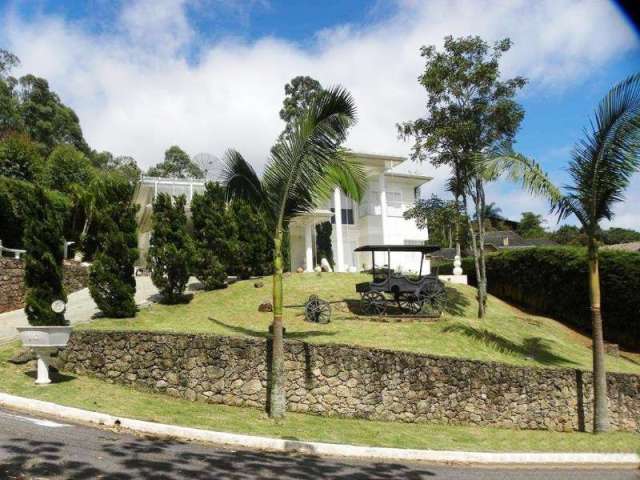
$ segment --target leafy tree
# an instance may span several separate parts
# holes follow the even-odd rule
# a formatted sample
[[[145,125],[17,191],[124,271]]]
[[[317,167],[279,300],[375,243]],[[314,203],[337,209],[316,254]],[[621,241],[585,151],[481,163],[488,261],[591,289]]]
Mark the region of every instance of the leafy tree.
[[[132,203],[133,185],[117,175],[106,175],[94,181],[92,187],[96,200],[95,211],[92,221],[93,230],[96,234],[99,249],[91,266],[89,278],[89,290],[93,299],[98,307],[106,316],[118,318],[131,317],[136,315],[134,264],[138,257],[137,240],[136,205]]]
[[[48,81],[30,74],[20,78],[18,84],[19,111],[26,131],[32,140],[41,146],[43,154],[47,155],[59,144],[69,144],[85,154],[89,154],[89,148],[84,139],[78,118],[74,111],[62,103],[57,95],[49,89]]]
[[[347,130],[355,119],[355,107],[351,94],[339,87],[323,92],[316,96],[302,114],[294,118],[290,134],[285,135],[271,150],[271,155],[261,179],[237,151],[228,151],[225,157],[225,179],[230,198],[244,198],[264,212],[274,229],[273,237],[274,251],[272,347],[271,352],[271,386],[269,396],[269,413],[271,417],[283,417],[285,412],[285,386],[283,324],[283,243],[288,225],[294,216],[311,211],[329,198],[336,186],[358,201],[361,197],[367,180],[364,171],[360,165],[348,160],[338,146],[346,139]]]
[[[603,242],[608,245],[616,244],[620,244],[640,241],[640,232],[630,229],[621,228],[613,227],[602,232]]]
[[[0,136],[9,132],[23,132],[24,126],[19,111],[19,106],[18,101],[14,93],[14,88],[17,82],[15,78],[9,75],[10,71],[20,63],[18,58],[14,55],[6,50],[0,49]]]
[[[279,113],[281,119],[286,122],[286,126],[283,135],[290,133],[293,120],[301,115],[311,104],[316,96],[320,93],[324,91],[320,83],[316,80],[309,76],[297,76],[284,86],[285,96],[283,102],[283,106]]]
[[[184,293],[189,277],[191,264],[193,257],[193,247],[191,239],[187,232],[187,219],[185,211],[186,199],[183,195],[174,199],[168,194],[160,193],[153,202],[153,227],[148,258],[151,269],[151,278],[155,286],[159,289],[164,301],[170,304],[178,303],[184,300]]]
[[[235,199],[230,204],[231,213],[235,222],[237,233],[236,253],[234,259],[228,263],[228,272],[242,278],[248,278],[252,276],[261,276],[270,273],[273,259],[273,244],[269,222],[264,213],[254,207],[246,201],[241,199]]]
[[[563,225],[555,231],[550,234],[550,239],[557,243],[564,245],[582,245],[586,246],[586,236],[583,231],[579,228],[573,225]]]
[[[47,159],[44,169],[44,180],[48,188],[66,193],[72,193],[76,187],[83,187],[89,184],[94,174],[94,171],[88,158],[80,151],[71,145],[65,144],[55,147]]]
[[[34,326],[53,326],[66,324],[64,314],[52,312],[51,303],[56,300],[67,300],[63,285],[63,257],[64,253],[62,229],[62,220],[56,211],[53,204],[42,187],[37,187],[34,192],[33,203],[28,215],[24,234],[24,243],[26,248],[25,263],[25,283],[27,290],[25,302],[25,310],[30,324]]]
[[[204,193],[194,196],[191,207],[195,242],[195,258],[193,262],[194,272],[197,278],[203,283],[205,290],[212,290],[226,287],[226,281],[229,266],[233,263],[241,263],[237,257],[240,252],[238,246],[238,232],[236,222],[232,211],[227,207],[225,189],[217,183],[207,182]]]
[[[332,224],[328,220],[327,222],[323,222],[315,226],[316,232],[316,244],[317,258],[319,259],[326,258],[330,265],[334,265],[333,251],[331,238],[332,230]]]
[[[542,225],[544,221],[541,215],[526,211],[521,214],[521,219],[518,225],[517,232],[519,234],[524,238],[542,238],[547,235]]]
[[[0,139],[0,175],[13,178],[34,182],[41,174],[43,161],[36,146],[29,139],[25,134],[16,133],[12,133]]]
[[[105,151],[100,152],[92,151],[90,158],[92,164],[96,169],[112,172],[116,172],[126,179],[131,183],[136,183],[139,179],[141,175],[141,171],[133,157],[127,156],[114,156],[111,152]]]
[[[464,212],[468,212],[468,199],[472,200],[476,217],[477,242],[470,216],[466,216],[473,249],[478,285],[478,318],[484,317],[487,287],[484,242],[484,236],[486,228],[484,211],[486,205],[485,184],[490,178],[482,166],[484,156],[488,155],[500,144],[512,142],[524,115],[523,109],[514,99],[516,92],[526,84],[526,80],[520,77],[504,80],[499,79],[499,61],[502,55],[510,49],[512,42],[508,39],[499,40],[491,47],[478,36],[455,38],[448,36],[444,39],[444,51],[437,51],[435,46],[422,47],[421,54],[426,62],[425,70],[418,80],[428,93],[427,110],[425,117],[398,125],[399,134],[405,138],[413,138],[412,158],[416,160],[430,159],[433,166],[449,166],[453,172],[448,186],[457,201],[462,200]]]
[[[636,73],[612,88],[599,104],[588,129],[584,131],[584,136],[574,147],[568,170],[571,183],[564,191],[557,188],[537,163],[521,155],[514,153],[496,160],[498,170],[507,170],[511,178],[521,182],[529,191],[548,197],[552,210],[562,219],[574,214],[581,225],[587,237],[590,302],[591,306],[594,391],[594,433],[609,430],[608,403],[602,318],[598,244],[597,237],[600,230],[600,222],[604,219],[611,220],[614,215],[613,206],[624,199],[624,192],[628,186],[632,175],[640,169],[640,74]]]
[[[186,152],[179,147],[175,145],[165,151],[165,156],[164,161],[149,169],[146,175],[160,177],[187,178],[204,178],[204,173],[197,164],[193,162]]]
[[[413,207],[407,210],[404,214],[405,219],[414,219],[419,229],[428,229],[430,242],[436,244],[446,247],[452,248],[453,244],[457,243],[462,245],[466,244],[465,238],[456,238],[456,225],[463,213],[455,201],[446,201],[441,199],[435,194],[428,199],[418,199]]]

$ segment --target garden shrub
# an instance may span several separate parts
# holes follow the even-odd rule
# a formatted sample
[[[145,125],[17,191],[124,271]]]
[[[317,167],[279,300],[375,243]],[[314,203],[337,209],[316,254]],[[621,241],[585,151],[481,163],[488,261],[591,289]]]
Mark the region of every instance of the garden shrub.
[[[135,217],[137,206],[132,203],[133,185],[117,176],[110,175],[93,184],[97,200],[92,220],[92,228],[99,246],[90,270],[89,279],[89,290],[99,309],[107,316],[117,318],[134,317],[137,310],[135,300],[136,284],[134,274],[134,264],[138,257],[137,242],[137,225]]]
[[[577,247],[540,247],[533,248],[506,250],[488,255],[487,260],[488,289],[491,294],[535,312],[549,316],[587,333],[591,328],[590,306],[588,285],[586,248]],[[640,253],[600,250],[600,275],[605,339],[631,349],[640,349],[640,265]],[[475,272],[472,259],[464,258],[463,270],[469,277],[469,283],[475,285]],[[441,274],[450,273],[449,267],[440,269]]]
[[[151,278],[154,284],[159,290],[164,302],[169,304],[182,302],[186,299],[184,293],[190,274],[190,267],[193,260],[194,252],[192,241],[187,231],[187,219],[185,210],[186,200],[184,196],[179,196],[174,199],[168,194],[160,193],[153,202],[153,226],[148,257],[148,262],[151,269]]]
[[[332,231],[332,223],[327,221],[316,225],[316,243],[317,257],[319,261],[323,258],[326,258],[330,265],[335,266],[334,263],[333,253],[331,237]]]
[[[237,236],[237,254],[231,260],[227,268],[230,274],[245,278],[252,276],[262,276],[271,273],[273,264],[273,241],[270,226],[264,214],[244,200],[236,199],[231,203],[230,208],[233,218],[236,224]]]
[[[24,235],[24,245],[27,251],[25,257],[25,284],[27,291],[25,302],[25,310],[30,324],[34,326],[60,326],[67,324],[63,313],[52,312],[51,305],[54,300],[62,300],[66,302],[66,296],[63,285],[63,268],[64,242],[61,216],[55,209],[53,203],[42,188],[36,186],[32,200],[33,204],[26,221]]]
[[[191,207],[195,242],[195,257],[193,261],[193,267],[195,275],[203,284],[205,290],[224,288],[230,266],[235,265],[238,260],[239,249],[237,225],[232,210],[227,208],[224,188],[217,183],[208,182],[203,194],[194,196]]]

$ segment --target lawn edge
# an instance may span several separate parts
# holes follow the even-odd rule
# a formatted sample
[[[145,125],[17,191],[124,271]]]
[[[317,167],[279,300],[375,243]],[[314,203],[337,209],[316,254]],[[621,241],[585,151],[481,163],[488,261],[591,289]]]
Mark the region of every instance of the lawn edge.
[[[138,420],[101,413],[13,395],[0,392],[0,406],[19,411],[45,415],[100,427],[120,429],[136,433],[171,438],[188,441],[197,441],[220,445],[258,450],[336,457],[379,460],[391,460],[420,461],[436,463],[446,463],[488,465],[525,465],[586,467],[605,466],[640,468],[640,456],[635,453],[587,453],[523,452],[478,452],[429,450],[360,446],[291,440],[207,430]]]

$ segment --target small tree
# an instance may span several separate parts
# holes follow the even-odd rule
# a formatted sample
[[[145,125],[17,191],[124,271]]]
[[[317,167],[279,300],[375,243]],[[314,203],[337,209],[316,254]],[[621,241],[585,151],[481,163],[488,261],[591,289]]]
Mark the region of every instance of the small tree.
[[[12,133],[3,138],[0,138],[0,175],[27,181],[33,182],[41,175],[42,165],[42,160],[37,147],[25,134],[18,134]]]
[[[153,204],[153,225],[148,260],[151,270],[151,277],[154,285],[159,289],[165,303],[171,304],[183,301],[184,293],[190,274],[190,266],[193,259],[193,244],[186,230],[187,222],[185,210],[186,200],[184,196],[180,196],[174,199],[168,194],[162,193],[157,196]]]
[[[588,275],[591,308],[594,406],[594,433],[607,431],[609,427],[607,388],[599,263],[599,247],[600,221],[612,219],[614,215],[613,206],[624,199],[624,194],[634,173],[640,171],[640,73],[635,73],[613,87],[598,105],[589,127],[574,147],[568,169],[570,184],[562,190],[555,186],[537,163],[514,152],[507,152],[494,160],[491,168],[497,171],[507,171],[512,179],[520,182],[531,192],[548,197],[553,212],[557,213],[560,220],[572,215],[577,219],[587,237]]]
[[[133,186],[120,176],[110,175],[99,181],[94,187],[99,204],[93,219],[93,226],[99,246],[98,252],[91,267],[89,279],[89,289],[92,297],[101,311],[109,317],[122,318],[135,316],[136,310],[135,296],[136,286],[134,275],[134,264],[138,256],[137,243],[137,226],[135,217],[137,206],[132,203]]]
[[[517,228],[517,233],[521,235],[524,238],[542,238],[546,236],[546,233],[542,225],[544,221],[541,215],[526,211],[522,213],[521,219]]]
[[[192,213],[195,243],[195,258],[193,262],[194,272],[197,278],[203,283],[205,290],[219,289],[226,287],[227,269],[231,264],[242,263],[236,256],[240,253],[237,247],[238,234],[233,213],[227,207],[225,199],[225,189],[217,183],[208,182],[204,194],[194,196],[192,203]]]
[[[27,219],[24,235],[24,242],[27,252],[25,258],[25,283],[27,290],[25,311],[30,324],[34,326],[48,326],[67,325],[63,313],[52,312],[51,303],[56,300],[66,301],[66,296],[63,285],[63,258],[64,252],[62,228],[62,220],[55,210],[44,189],[36,187],[30,213]]]
[[[237,275],[242,278],[247,278],[253,275],[262,276],[272,271],[273,243],[270,226],[264,213],[254,207],[248,202],[241,199],[236,199],[231,202],[230,207],[237,231],[237,240],[235,260],[231,262],[228,268],[229,273]]]

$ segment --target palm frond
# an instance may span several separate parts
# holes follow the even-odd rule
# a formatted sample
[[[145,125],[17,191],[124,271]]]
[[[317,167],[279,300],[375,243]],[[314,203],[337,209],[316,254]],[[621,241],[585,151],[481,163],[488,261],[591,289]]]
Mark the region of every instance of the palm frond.
[[[572,159],[569,166],[569,173],[573,181],[567,188],[569,198],[575,205],[579,205],[589,224],[593,227],[603,218],[611,219],[613,215],[612,205],[624,199],[624,190],[628,187],[632,174],[640,169],[640,73],[636,73],[613,87],[601,101],[589,126],[584,132],[584,138],[577,143],[572,153]]]
[[[227,199],[240,198],[244,199],[257,206],[265,207],[265,196],[260,179],[253,168],[242,156],[238,151],[229,148],[223,158],[223,163],[222,182],[226,189]]]
[[[532,194],[546,198],[550,203],[552,211],[557,211],[562,219],[573,212],[573,204],[568,202],[560,190],[551,180],[548,175],[537,162],[519,153],[513,151],[509,145],[503,145],[483,160],[483,167],[487,175],[496,178],[504,174],[511,181],[519,183]]]
[[[347,151],[342,151],[338,154],[342,157],[340,161],[332,163],[326,170],[325,175],[315,187],[314,195],[316,205],[328,200],[336,187],[341,189],[348,197],[359,203],[363,198],[369,181],[366,171],[360,162],[356,161],[349,157]]]
[[[335,180],[341,179],[343,186],[347,187],[349,182],[345,182],[350,173],[355,173],[354,169],[346,165],[339,146],[345,139],[348,128],[355,120],[355,104],[350,94],[341,87],[336,87],[319,94],[303,115],[294,120],[289,133],[272,149],[271,158],[266,167],[263,179],[263,189],[273,205],[277,204],[278,218],[283,221],[298,213],[308,212],[317,206],[319,193]],[[354,179],[349,179],[353,185],[360,183]]]

